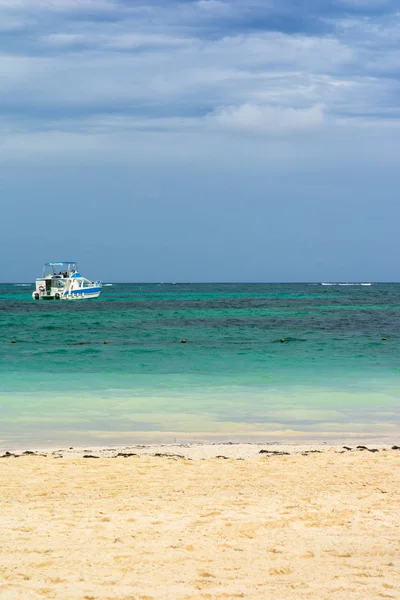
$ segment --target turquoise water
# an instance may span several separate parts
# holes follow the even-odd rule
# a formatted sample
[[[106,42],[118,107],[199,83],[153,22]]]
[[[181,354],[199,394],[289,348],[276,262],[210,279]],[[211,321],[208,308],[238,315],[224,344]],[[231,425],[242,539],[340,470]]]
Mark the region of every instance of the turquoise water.
[[[400,284],[325,286],[314,284],[118,284],[104,288],[99,300],[71,302],[36,302],[31,299],[32,285],[1,284],[0,289],[0,441],[9,442],[24,440],[39,442],[99,441],[116,442],[209,438],[234,439],[290,436],[325,437],[352,433],[396,436],[400,422]]]

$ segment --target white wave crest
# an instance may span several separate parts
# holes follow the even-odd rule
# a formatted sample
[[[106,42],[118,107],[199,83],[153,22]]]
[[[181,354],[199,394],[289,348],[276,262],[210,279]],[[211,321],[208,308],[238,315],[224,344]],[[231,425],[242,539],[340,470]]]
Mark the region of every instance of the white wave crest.
[[[362,283],[360,282],[353,282],[355,283],[350,282],[346,283],[347,282],[342,283],[328,282],[322,282],[321,285],[326,286],[370,286],[373,284],[369,282]]]

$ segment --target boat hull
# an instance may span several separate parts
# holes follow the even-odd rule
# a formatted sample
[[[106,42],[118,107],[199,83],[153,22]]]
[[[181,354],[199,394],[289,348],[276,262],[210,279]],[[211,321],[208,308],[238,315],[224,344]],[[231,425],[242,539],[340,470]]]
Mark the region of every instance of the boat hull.
[[[101,288],[85,288],[87,289],[82,289],[66,291],[64,293],[62,296],[62,299],[71,300],[78,300],[94,298],[98,298],[101,292]]]
[[[82,300],[98,298],[102,290],[101,284],[91,287],[78,287],[72,290],[69,285],[63,288],[57,287],[49,287],[47,289],[41,284],[36,286],[36,290],[32,294],[32,298],[35,300]]]
[[[90,292],[90,290],[83,292],[75,292],[69,293],[65,295],[60,295],[60,298],[53,295],[42,294],[35,292],[32,295],[33,299],[38,300],[43,300],[47,301],[56,300],[75,300],[94,299],[100,297],[101,291]]]

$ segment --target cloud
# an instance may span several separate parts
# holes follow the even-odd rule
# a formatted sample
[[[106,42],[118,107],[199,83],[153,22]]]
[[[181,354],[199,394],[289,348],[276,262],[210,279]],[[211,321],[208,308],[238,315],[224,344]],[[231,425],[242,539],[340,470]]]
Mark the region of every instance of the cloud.
[[[117,8],[117,0],[0,0],[0,9],[6,9],[14,11],[23,11],[27,10],[32,11],[65,11],[69,12],[78,10],[82,12],[90,11],[109,10]]]
[[[390,8],[394,4],[389,0],[340,0],[339,5],[341,4],[345,7],[349,7],[362,9],[375,8],[383,9],[386,8]]]
[[[227,2],[223,2],[219,0],[199,0],[196,4],[197,7],[204,11],[210,11],[214,14],[219,14],[232,13],[233,8],[232,5]]]
[[[2,69],[9,82],[8,94],[0,99],[0,107],[11,112],[24,109],[26,115],[33,104],[36,111],[50,108],[64,110],[68,107],[104,112],[105,103],[109,103],[110,111],[124,110],[130,114],[146,111],[158,117],[164,113],[206,114],[221,106],[245,104],[278,104],[288,108],[303,108],[323,103],[324,87],[337,78],[336,72],[351,59],[351,52],[337,41],[269,33],[227,37],[206,42],[156,34],[117,35],[108,33],[100,37],[87,35],[86,42],[91,48],[81,51],[78,44],[85,39],[80,35],[56,37],[50,40],[68,45],[68,51],[53,55],[28,56],[4,55],[0,58]],[[138,46],[134,52],[121,51],[122,46],[129,44]],[[334,72],[324,78],[316,74],[323,69]]]
[[[31,22],[27,19],[22,17],[17,16],[3,15],[0,21],[0,32],[6,33],[9,32],[9,33],[24,29]]]
[[[349,121],[356,127],[365,127],[367,123],[380,124],[386,132],[387,123],[398,120],[398,66],[400,58],[400,21],[395,1],[344,0],[322,3],[315,0],[250,0],[246,3],[236,0],[200,0],[196,2],[151,1],[144,3],[112,0],[0,0],[0,21],[7,32],[0,41],[0,110],[7,122],[7,135],[40,132],[48,139],[49,131],[67,133],[69,125],[77,134],[97,136],[100,130],[120,135],[122,122],[132,131],[170,133],[193,131],[206,134],[240,135],[264,138],[295,135],[310,131],[326,132],[327,128]]]
[[[313,106],[309,108],[301,109],[285,108],[262,105],[245,104],[238,106],[231,106],[219,108],[207,117],[207,121],[213,126],[226,130],[244,132],[260,135],[273,135],[286,133],[307,131],[311,129],[320,128],[323,124],[323,112],[321,106]]]
[[[161,34],[143,33],[126,33],[110,35],[108,34],[87,34],[81,33],[77,34],[61,33],[47,35],[42,38],[43,42],[51,46],[63,48],[71,48],[83,46],[101,48],[104,50],[110,49],[119,50],[125,50],[141,48],[152,48],[180,46],[190,44],[191,40],[187,38],[181,38]]]

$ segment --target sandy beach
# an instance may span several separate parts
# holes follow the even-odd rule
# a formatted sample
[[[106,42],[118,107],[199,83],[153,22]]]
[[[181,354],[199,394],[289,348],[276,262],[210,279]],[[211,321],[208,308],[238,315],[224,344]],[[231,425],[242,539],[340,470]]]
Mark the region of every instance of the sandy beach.
[[[298,446],[242,444],[202,445],[59,450],[4,454],[1,460],[0,597],[5,600],[62,599],[108,600],[264,599],[355,599],[400,598],[399,536],[400,532],[400,450],[385,446],[346,449],[341,446]]]

